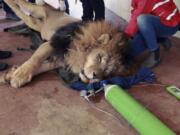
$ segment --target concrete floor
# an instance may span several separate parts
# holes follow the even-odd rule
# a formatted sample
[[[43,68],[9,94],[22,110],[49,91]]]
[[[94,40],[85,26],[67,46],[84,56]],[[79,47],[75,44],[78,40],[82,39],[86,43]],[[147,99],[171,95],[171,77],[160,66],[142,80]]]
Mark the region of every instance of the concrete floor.
[[[0,135],[136,135],[138,134],[115,110],[107,103],[102,95],[98,96],[94,101],[94,105],[95,105],[104,110],[110,112],[113,116],[99,111],[80,97],[78,92],[72,90],[64,85],[64,84],[54,71],[52,71],[35,77],[31,83],[19,89],[14,89],[7,85],[0,86]],[[180,63],[179,59],[180,57],[180,39],[172,38],[173,48],[168,52],[162,51],[162,56],[163,60],[159,66],[154,70],[157,77],[157,84],[151,85],[137,85],[127,91],[131,95],[169,127],[178,134],[180,134],[180,103],[176,98],[165,91],[165,84],[172,84],[180,87],[180,69],[179,71]],[[32,52],[20,51],[15,50],[18,47],[28,47],[30,44],[30,40],[26,37],[4,32],[0,32],[0,46],[1,50],[9,50],[13,52],[13,57],[5,60],[0,60],[0,62],[5,62],[12,66],[13,65],[17,65],[22,63],[31,56]],[[116,24],[123,24],[121,20],[111,12],[107,11],[107,20],[111,20]],[[5,27],[6,23],[0,23],[0,28]],[[4,72],[0,72],[1,75]]]

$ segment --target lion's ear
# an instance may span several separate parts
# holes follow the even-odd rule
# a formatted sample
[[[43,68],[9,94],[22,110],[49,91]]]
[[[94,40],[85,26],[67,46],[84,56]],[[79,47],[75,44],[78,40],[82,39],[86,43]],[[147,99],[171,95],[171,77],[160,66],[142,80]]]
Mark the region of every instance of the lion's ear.
[[[124,48],[125,43],[122,37],[122,33],[118,33],[114,34],[112,38],[109,42],[108,46],[106,48],[110,51],[118,51]]]
[[[110,35],[108,34],[102,34],[98,39],[98,41],[99,43],[104,45],[108,43],[110,40]]]

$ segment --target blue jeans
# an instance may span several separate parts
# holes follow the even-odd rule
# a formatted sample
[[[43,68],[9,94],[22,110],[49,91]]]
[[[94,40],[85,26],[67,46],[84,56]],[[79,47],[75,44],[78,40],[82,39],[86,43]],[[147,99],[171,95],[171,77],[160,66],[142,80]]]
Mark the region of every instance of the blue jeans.
[[[139,31],[135,34],[133,38],[130,42],[131,52],[133,56],[135,56],[141,53],[147,49],[148,49],[149,53],[150,52],[157,50],[159,48],[158,41],[159,38],[166,38],[173,35],[174,34],[178,31],[179,26],[180,27],[179,23],[178,25],[174,27],[170,27],[163,24],[161,22],[159,18],[159,17],[148,14],[144,15],[145,14],[141,15],[137,18],[137,23]]]

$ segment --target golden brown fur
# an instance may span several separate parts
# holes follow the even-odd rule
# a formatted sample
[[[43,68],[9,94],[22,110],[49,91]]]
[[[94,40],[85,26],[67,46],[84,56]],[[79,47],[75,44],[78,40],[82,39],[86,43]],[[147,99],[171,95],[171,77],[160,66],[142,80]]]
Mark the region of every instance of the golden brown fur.
[[[107,41],[109,42],[103,44],[99,42],[99,37],[104,34],[111,35],[109,36],[114,37],[117,33],[117,29],[110,24],[106,22],[97,22],[93,23],[90,23],[82,27],[81,28],[81,34],[77,33],[71,44],[73,44],[70,49],[68,54],[65,59],[70,66],[74,72],[80,72],[80,69],[82,69],[83,64],[86,60],[86,56],[91,52],[91,50],[99,48],[104,49],[108,49],[110,52],[110,47],[114,48],[112,43],[111,45],[110,41]],[[72,62],[76,61],[75,62],[75,63]]]
[[[123,70],[124,72],[124,67],[120,60],[121,56],[121,52],[123,48],[124,50],[125,41],[122,37],[122,33],[118,32],[116,27],[115,27],[109,23],[102,21],[100,22],[90,23],[82,27],[81,28],[81,32],[79,35],[77,32],[76,36],[72,42],[71,48],[70,48],[68,53],[65,57],[65,61],[69,66],[74,73],[79,73],[83,70],[86,76],[90,79],[92,79],[93,73],[100,79],[107,77],[111,75],[116,74],[116,75],[122,73]],[[98,62],[97,57],[101,57],[102,61],[104,62]]]
[[[12,0],[4,0],[25,23],[31,28],[41,33],[42,38],[47,40],[47,42],[43,43],[29,59],[19,67],[12,70],[2,77],[5,82],[9,82],[11,86],[17,88],[22,86],[31,81],[32,77],[37,74],[51,70],[55,68],[63,66],[66,64],[74,73],[79,74],[82,81],[87,82],[91,79],[101,79],[116,75],[124,75],[128,73],[125,68],[122,62],[122,51],[125,45],[125,41],[122,37],[122,33],[118,32],[116,27],[108,23],[103,21],[91,23],[86,24],[80,28],[80,32],[75,34],[71,43],[68,51],[65,55],[63,60],[57,57],[51,61],[44,63],[47,57],[51,56],[54,52],[54,48],[50,45],[50,41],[49,41],[58,28],[70,23],[79,21],[78,20],[62,12],[54,10],[47,6],[41,6],[33,5],[29,3],[24,0],[18,0],[15,2]],[[24,15],[20,9],[20,5],[27,9],[31,11],[31,16]]]

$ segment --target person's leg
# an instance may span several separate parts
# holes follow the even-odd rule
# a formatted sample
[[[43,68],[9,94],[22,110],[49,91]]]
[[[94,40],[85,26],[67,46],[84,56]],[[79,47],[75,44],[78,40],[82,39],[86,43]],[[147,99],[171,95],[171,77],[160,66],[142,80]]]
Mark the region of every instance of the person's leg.
[[[166,51],[170,50],[170,49],[172,45],[170,39],[167,37],[161,37],[157,39],[157,42],[163,46]]]
[[[92,6],[89,0],[81,0],[83,9],[83,13],[82,20],[85,21],[92,21],[94,17],[93,10]]]
[[[130,48],[129,52],[130,50],[129,54],[130,53],[132,57],[135,57],[143,53],[147,48],[144,40],[141,34],[142,33],[137,32],[134,36],[133,38],[128,41],[128,44]]]
[[[69,5],[68,0],[64,0],[66,7],[66,13],[69,14],[70,13],[69,9]]]
[[[136,35],[135,33],[135,36],[131,39],[130,39],[128,44],[129,46],[129,56],[133,61],[133,57],[134,58],[140,55],[146,50],[147,50],[147,46],[145,41],[141,33],[139,32],[138,31]],[[142,66],[149,67],[151,67],[149,68],[153,67],[159,63],[161,61],[157,58],[159,58],[159,49],[158,49],[155,51],[156,52],[150,55],[149,56],[142,64]],[[159,60],[156,60],[157,59]]]
[[[148,67],[152,67],[156,66],[159,62],[160,60],[159,47],[157,39],[161,37],[167,37],[172,35],[177,32],[178,26],[174,27],[168,27],[161,23],[159,17],[158,17],[151,15],[140,15],[137,20],[137,24],[139,29],[139,32],[142,36],[144,40],[146,45],[149,52],[149,56],[145,62],[145,66],[147,63]]]
[[[95,20],[104,20],[105,18],[105,7],[104,0],[90,0],[92,7],[95,13]]]
[[[169,50],[170,49],[172,45],[170,40],[169,37],[176,33],[180,27],[180,25],[178,25],[172,28],[170,27],[166,27],[161,29],[160,30],[157,34],[158,40],[157,38],[157,42],[161,44],[164,48],[165,50]],[[168,30],[168,34],[167,32]]]
[[[158,37],[158,43],[162,44],[163,47],[164,47],[165,50],[169,50],[171,48],[172,45],[170,39],[166,37]],[[177,31],[180,31],[180,24],[176,26],[176,28],[175,29],[177,29]],[[176,30],[175,31],[176,31]]]
[[[166,26],[163,24],[161,22],[159,18],[159,17],[151,15],[140,15],[137,20],[137,24],[138,24],[139,31],[142,35],[146,43],[148,50],[152,52],[153,51],[154,51],[159,48],[158,44],[157,43],[157,39],[160,38],[167,37],[171,36],[177,32],[178,28],[178,26],[174,27],[170,27]]]

